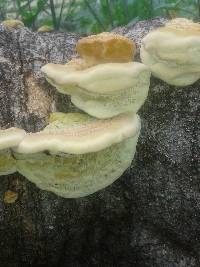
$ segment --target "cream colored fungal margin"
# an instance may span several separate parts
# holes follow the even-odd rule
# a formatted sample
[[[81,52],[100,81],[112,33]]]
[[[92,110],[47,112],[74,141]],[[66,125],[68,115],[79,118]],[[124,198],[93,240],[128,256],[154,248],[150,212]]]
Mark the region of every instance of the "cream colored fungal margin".
[[[140,53],[142,62],[148,66],[154,76],[172,85],[181,86],[186,86],[192,84],[197,81],[200,77],[200,24],[191,21],[183,18],[178,18],[180,19],[175,19],[167,23],[165,26],[152,31],[143,38]]]
[[[12,148],[17,146],[22,139],[23,139],[26,134],[26,133],[24,130],[16,128],[13,128],[15,127],[4,130],[0,130],[0,175],[6,175],[12,173],[16,171],[16,161],[11,152],[11,150]]]

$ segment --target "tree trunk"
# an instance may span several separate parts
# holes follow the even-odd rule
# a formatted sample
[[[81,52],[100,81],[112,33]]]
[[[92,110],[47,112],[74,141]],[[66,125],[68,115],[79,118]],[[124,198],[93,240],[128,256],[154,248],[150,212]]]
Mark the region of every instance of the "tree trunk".
[[[43,191],[39,189],[25,178],[17,173],[0,177],[0,267],[37,267],[41,266],[56,267],[77,267],[82,266],[123,267],[177,267],[200,266],[200,186],[197,167],[198,141],[198,129],[197,118],[200,81],[189,87],[179,88],[169,85],[152,77],[149,96],[139,113],[142,120],[142,130],[137,147],[137,151],[131,167],[112,185],[87,197],[76,199],[64,199],[50,192]],[[0,124],[1,128],[16,126],[32,132],[40,130],[45,126],[50,112],[55,111],[69,112],[76,109],[70,102],[68,97],[57,93],[55,89],[46,82],[40,71],[41,66],[49,62],[58,63],[65,63],[75,55],[74,48],[79,36],[71,33],[34,33],[26,28],[16,29],[8,29],[1,25],[0,30]],[[133,26],[116,29],[116,31],[136,41],[138,48],[142,38],[149,30],[162,24],[165,20],[155,19],[150,21],[140,22]],[[13,201],[8,196],[14,194]]]

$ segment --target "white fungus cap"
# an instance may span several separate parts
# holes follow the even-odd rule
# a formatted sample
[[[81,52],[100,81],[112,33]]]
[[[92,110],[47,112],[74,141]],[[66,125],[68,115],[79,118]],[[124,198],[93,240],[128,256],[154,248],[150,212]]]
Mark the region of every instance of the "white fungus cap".
[[[95,152],[106,148],[112,145],[120,142],[127,138],[131,137],[137,134],[140,130],[140,120],[138,114],[129,113],[125,113],[118,116],[108,119],[101,120],[95,119],[92,121],[88,121],[71,125],[69,125],[64,128],[54,128],[56,129],[48,128],[43,130],[43,131],[36,133],[27,134],[15,150],[16,152],[25,154],[36,153],[44,151],[48,151],[52,153],[56,153],[83,154],[91,152]]]
[[[41,70],[45,75],[48,81],[53,85],[61,92],[65,94],[73,94],[73,91],[80,88],[92,93],[103,94],[108,94],[114,92],[131,88],[141,80],[139,79],[144,79],[143,73],[149,74],[145,76],[149,83],[150,72],[148,67],[143,64],[136,62],[129,62],[127,63],[108,63],[96,65],[85,69],[79,70],[75,69],[73,66],[67,65],[54,64],[50,63],[42,67]]]
[[[200,24],[182,18],[172,20],[163,27],[154,30],[145,36],[143,40],[140,52],[142,62],[150,67],[153,75],[161,79],[169,84],[179,86],[186,86],[192,84],[200,78]]]
[[[8,129],[2,130],[0,130],[0,150],[12,148],[17,146],[21,140],[25,137],[26,133],[25,130],[24,130],[17,128],[13,127]]]

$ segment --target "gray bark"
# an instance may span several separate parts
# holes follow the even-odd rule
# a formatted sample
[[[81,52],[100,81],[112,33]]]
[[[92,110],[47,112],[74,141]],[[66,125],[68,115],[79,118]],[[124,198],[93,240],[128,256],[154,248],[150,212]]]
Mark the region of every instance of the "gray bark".
[[[199,131],[197,122],[199,93],[200,82],[184,88],[179,88],[168,85],[152,77],[149,96],[139,113],[142,120],[142,129],[137,148],[137,152],[131,167],[113,184],[107,188],[87,197],[76,199],[65,199],[57,196],[52,193],[40,190],[26,179],[17,173],[0,177],[0,267],[42,266],[57,267],[62,266],[77,267],[82,266],[123,267],[187,267],[200,267],[200,186],[197,165],[198,157],[198,137]],[[65,33],[34,33],[26,28],[13,30],[0,26],[0,127],[5,128],[17,126],[33,132],[40,130],[46,125],[49,113],[53,111],[70,111],[75,109],[70,102],[68,97],[58,94],[55,89],[46,82],[40,71],[40,67],[48,62],[63,63],[75,56],[74,46],[79,37],[75,34]],[[133,26],[116,29],[116,32],[123,34],[136,41],[139,48],[140,40],[149,30],[162,24],[165,20],[155,19],[150,21],[140,22]],[[5,202],[4,195],[7,190],[17,192],[18,196],[17,200],[11,204]]]

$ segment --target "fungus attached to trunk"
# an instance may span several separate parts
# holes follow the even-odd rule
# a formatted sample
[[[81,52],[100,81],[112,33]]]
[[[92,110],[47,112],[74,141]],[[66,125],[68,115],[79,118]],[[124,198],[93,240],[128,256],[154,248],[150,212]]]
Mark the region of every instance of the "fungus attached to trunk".
[[[17,171],[34,183],[41,189],[53,192],[61,197],[73,198],[86,196],[106,187],[119,178],[130,165],[134,156],[140,129],[140,119],[136,113],[146,98],[149,89],[150,73],[149,68],[139,62],[132,62],[135,50],[135,46],[133,42],[124,37],[107,33],[85,38],[77,43],[77,49],[82,58],[72,60],[65,65],[53,64],[48,64],[41,68],[48,81],[62,93],[71,95],[71,100],[75,105],[89,114],[73,113],[66,114],[58,112],[50,116],[49,124],[42,131],[34,133],[27,133],[22,130],[14,128],[0,131],[0,174],[7,174]]]
[[[16,162],[12,155],[11,151],[10,149],[17,146],[22,139],[23,139],[26,134],[26,133],[24,130],[16,128],[13,128],[15,127],[4,130],[0,130],[0,175],[6,175],[12,173],[16,171]]]
[[[48,32],[52,32],[54,30],[53,27],[46,25],[44,25],[40,27],[37,29],[37,32],[43,33]]]
[[[74,62],[74,64],[58,65],[60,64],[48,64],[42,67],[42,71],[45,75],[48,81],[58,89],[62,93],[71,95],[71,100],[77,107],[91,115],[100,118],[106,118],[114,116],[124,112],[131,111],[136,113],[146,99],[148,92],[150,80],[150,71],[145,65],[137,62],[119,63],[111,63],[101,64],[90,67],[84,69],[80,69],[80,62]]]
[[[101,34],[89,36],[78,41],[77,50],[82,58],[72,60],[65,65],[55,64],[48,64],[42,67],[42,71],[48,81],[62,93],[71,95],[71,100],[73,104],[82,110],[91,115],[98,118],[107,118],[115,116],[121,113],[130,111],[136,113],[144,102],[147,96],[150,82],[150,71],[148,67],[143,64],[133,61],[135,50],[135,44],[130,40],[122,36],[111,33],[101,33]]]
[[[19,20],[13,19],[8,19],[3,21],[2,20],[2,24],[7,27],[10,28],[18,29],[21,28],[25,27],[23,22]]]
[[[191,21],[183,18],[179,18],[168,22],[165,26],[152,31],[142,40],[141,53],[141,59],[143,63],[150,67],[153,75],[161,79],[169,84],[179,86],[186,86],[192,84],[200,78],[200,24]]]
[[[15,156],[17,159],[17,170],[28,179],[36,184],[39,188],[56,193],[61,196],[69,198],[80,197],[88,195],[97,191],[109,185],[123,174],[123,173],[130,165],[134,155],[139,134],[140,128],[140,121],[138,115],[130,113],[122,114],[111,119],[99,120],[91,117],[85,114],[73,113],[55,116],[51,123],[41,132],[26,135],[15,150]]]

